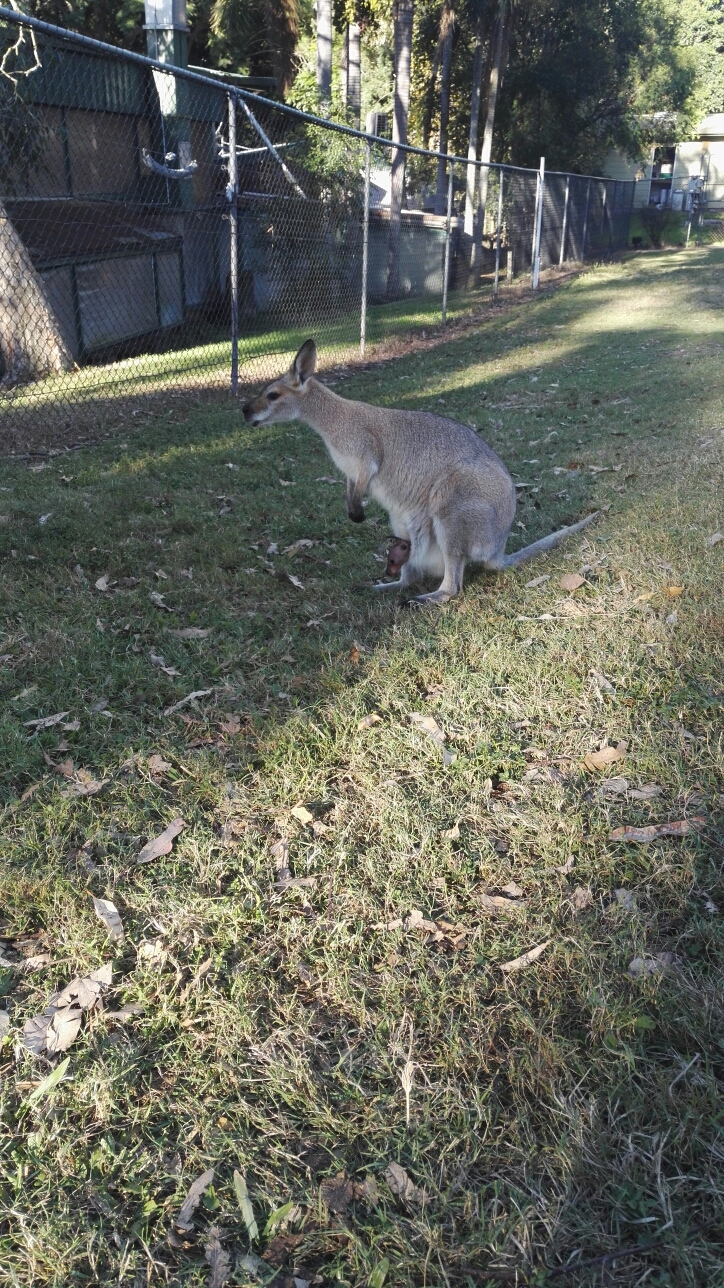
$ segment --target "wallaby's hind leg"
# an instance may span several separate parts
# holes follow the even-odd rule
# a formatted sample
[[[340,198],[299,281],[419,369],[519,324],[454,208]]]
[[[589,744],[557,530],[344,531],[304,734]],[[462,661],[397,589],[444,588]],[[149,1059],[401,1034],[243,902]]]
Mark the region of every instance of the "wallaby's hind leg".
[[[443,580],[437,590],[414,597],[410,602],[416,604],[443,603],[460,593],[462,589],[467,550],[465,523],[456,522],[451,519],[439,518],[433,519],[433,530],[435,539],[443,558],[444,566]]]

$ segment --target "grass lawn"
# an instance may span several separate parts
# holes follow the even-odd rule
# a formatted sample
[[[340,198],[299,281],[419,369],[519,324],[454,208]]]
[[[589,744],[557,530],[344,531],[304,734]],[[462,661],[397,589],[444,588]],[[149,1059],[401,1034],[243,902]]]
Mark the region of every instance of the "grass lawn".
[[[724,247],[646,255],[592,270],[552,293],[337,380],[337,391],[382,404],[433,409],[477,426],[515,473],[521,501],[513,547],[601,507],[603,517],[570,545],[514,573],[469,573],[464,596],[441,609],[409,610],[369,592],[386,552],[387,518],[371,504],[363,528],[345,520],[342,488],[319,440],[301,424],[251,430],[229,406],[176,401],[177,411],[132,417],[100,446],[30,464],[5,462],[0,496],[3,861],[0,871],[0,986],[7,1017],[0,1055],[0,1286],[274,1284],[405,1285],[719,1285],[724,1284],[722,934],[722,553],[721,465],[724,446]],[[21,1029],[66,982],[111,964],[112,985],[85,1018],[54,1088],[43,1081],[60,1060],[29,1055]],[[610,837],[614,828],[698,818],[687,833],[640,844]],[[138,865],[140,849],[179,816],[185,824],[168,854]],[[177,1222],[192,1181],[211,1168],[215,1174],[184,1231]],[[92,897],[116,904],[126,939],[110,939]],[[586,754],[626,742],[626,756],[597,771],[582,767]],[[432,716],[444,733],[451,761],[412,718]],[[233,1173],[244,1179],[258,1231],[241,1207]],[[544,943],[538,958],[512,972],[500,967]],[[574,592],[560,588],[561,575],[580,572],[586,581]],[[27,722],[65,713],[45,729]]]

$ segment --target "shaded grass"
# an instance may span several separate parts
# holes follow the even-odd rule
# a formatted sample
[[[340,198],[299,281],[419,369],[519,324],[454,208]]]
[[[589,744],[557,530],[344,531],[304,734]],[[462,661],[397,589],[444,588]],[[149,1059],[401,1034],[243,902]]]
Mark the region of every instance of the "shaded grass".
[[[1,936],[51,951],[51,965],[25,973],[18,949],[6,948],[11,1030],[2,1047],[0,1284],[206,1283],[205,1227],[219,1224],[232,1257],[232,1283],[252,1282],[232,1171],[243,1170],[260,1227],[281,1204],[294,1203],[283,1237],[254,1246],[285,1277],[364,1285],[384,1257],[392,1284],[494,1283],[493,1270],[559,1283],[543,1270],[651,1240],[652,1250],[609,1266],[608,1283],[714,1284],[723,1276],[722,1222],[721,815],[722,545],[706,547],[721,522],[723,252],[715,249],[647,256],[591,272],[551,297],[340,381],[337,391],[381,404],[430,407],[478,426],[521,482],[521,545],[597,506],[611,507],[583,539],[514,575],[469,574],[464,597],[440,610],[410,614],[369,594],[386,547],[386,517],[371,504],[364,529],[350,528],[321,443],[302,425],[249,429],[229,407],[185,407],[170,421],[32,470],[6,468],[0,531],[4,609],[1,779],[4,802]],[[65,980],[113,960],[113,1002],[142,1004],[144,1013],[124,1024],[94,1012],[71,1050],[70,1078],[32,1108],[27,1092],[49,1069],[17,1046],[17,1031]],[[580,763],[604,739],[628,741],[628,756],[608,773],[663,789],[651,802],[607,795]],[[608,840],[615,825],[704,815],[704,830],[642,848]],[[320,1183],[338,1173],[377,1180],[378,1196],[330,1213]],[[168,1239],[190,1181],[208,1166],[217,1170],[190,1238]],[[138,869],[135,852],[179,813],[187,823],[170,856]],[[91,893],[116,901],[127,941],[113,950],[92,910]],[[69,758],[108,785],[94,797],[71,797],[57,763]],[[417,710],[436,717],[458,759],[449,767],[407,717]],[[481,896],[515,881],[526,901],[508,917],[488,915]],[[640,981],[626,974],[632,957],[672,951],[677,968]],[[292,875],[315,883],[277,890],[271,844],[287,836]],[[404,1166],[425,1199],[405,1205],[384,1180],[391,1159]],[[439,940],[398,925],[414,909],[455,929]],[[551,946],[531,968],[505,977],[498,966],[548,938]],[[23,722],[63,711],[81,728],[33,733]],[[587,585],[571,599],[557,587],[561,572],[586,568]],[[168,717],[163,711],[199,688],[214,692]],[[402,1075],[408,1058],[414,1065],[408,1125]],[[212,634],[185,642],[169,632],[193,624]],[[574,1271],[575,1284],[600,1283],[601,1268]],[[282,551],[303,536],[319,543],[291,558]],[[137,951],[143,941],[160,941],[155,965]],[[304,802],[314,826],[291,815]]]

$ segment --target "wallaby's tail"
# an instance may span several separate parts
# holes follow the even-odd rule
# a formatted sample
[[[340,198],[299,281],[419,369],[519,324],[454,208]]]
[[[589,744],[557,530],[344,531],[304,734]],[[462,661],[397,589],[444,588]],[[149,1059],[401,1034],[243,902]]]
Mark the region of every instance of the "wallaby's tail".
[[[501,569],[515,567],[555,547],[569,537],[578,533],[599,516],[600,512],[594,512],[575,524],[561,529],[509,555],[504,556],[499,566]]]

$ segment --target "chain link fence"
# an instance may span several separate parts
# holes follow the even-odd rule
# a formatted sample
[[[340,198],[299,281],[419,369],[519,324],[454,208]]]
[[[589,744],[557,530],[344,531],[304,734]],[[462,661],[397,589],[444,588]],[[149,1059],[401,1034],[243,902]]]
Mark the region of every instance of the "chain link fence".
[[[79,431],[130,401],[243,388],[276,375],[308,334],[314,335],[328,363],[347,359],[373,342],[406,334],[432,302],[442,311],[497,294],[503,284],[555,265],[604,257],[626,246],[634,186],[603,179],[489,166],[446,157],[447,202],[434,195],[439,155],[408,147],[403,209],[390,200],[392,143],[290,109],[219,81],[128,53],[0,8],[0,433],[6,446],[28,424]],[[477,207],[474,223],[464,216],[468,188]]]

